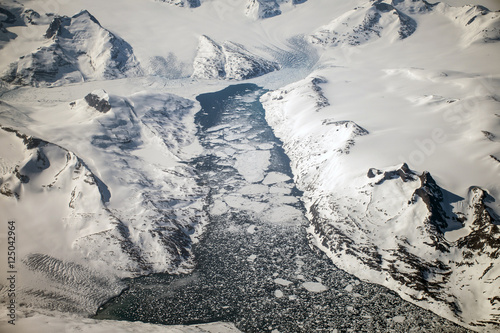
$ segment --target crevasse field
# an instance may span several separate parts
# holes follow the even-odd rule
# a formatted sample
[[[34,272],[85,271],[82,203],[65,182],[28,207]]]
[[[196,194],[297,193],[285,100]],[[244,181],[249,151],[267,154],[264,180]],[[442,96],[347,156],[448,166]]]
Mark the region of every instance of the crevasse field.
[[[500,331],[500,1],[494,0],[446,1],[433,3],[422,0],[341,1],[337,0],[46,0],[0,0],[0,331],[5,332],[303,332],[326,331],[433,332]],[[8,279],[12,224],[15,228],[15,297]]]

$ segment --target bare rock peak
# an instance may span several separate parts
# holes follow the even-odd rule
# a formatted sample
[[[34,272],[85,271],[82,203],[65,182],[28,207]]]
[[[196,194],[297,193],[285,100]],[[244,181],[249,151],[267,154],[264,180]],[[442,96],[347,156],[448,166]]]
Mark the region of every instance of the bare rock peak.
[[[100,89],[101,90],[96,90],[92,92],[85,96],[85,100],[90,107],[92,107],[98,111],[104,113],[108,112],[111,108],[111,105],[109,101],[109,96],[104,90]]]

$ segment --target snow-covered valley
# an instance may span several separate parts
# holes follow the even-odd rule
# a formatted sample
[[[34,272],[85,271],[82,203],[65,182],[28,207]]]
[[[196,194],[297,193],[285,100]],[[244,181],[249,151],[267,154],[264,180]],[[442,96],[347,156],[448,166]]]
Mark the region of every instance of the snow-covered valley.
[[[500,49],[500,6],[494,1],[479,3],[488,7],[414,1],[249,0],[153,1],[25,1],[0,2],[0,209],[2,221],[2,281],[7,280],[7,222],[16,222],[16,296],[18,328],[28,332],[35,318],[44,323],[39,330],[52,332],[50,325],[93,331],[114,325],[116,331],[134,330],[121,322],[86,320],[104,303],[132,285],[117,301],[136,297],[143,310],[124,307],[109,318],[168,324],[201,324],[220,320],[232,323],[170,328],[182,331],[312,331],[322,329],[382,331],[461,331],[457,324],[477,331],[494,331],[500,328],[500,177],[500,66],[497,60]],[[236,81],[255,84],[267,90],[240,94],[236,104],[213,104],[213,109],[222,108],[227,116],[210,125],[200,122],[208,94],[235,85]],[[260,102],[277,141],[261,131],[250,112]],[[2,282],[2,329],[14,329],[8,322],[9,285]],[[275,148],[282,145],[290,165],[276,168]],[[323,315],[322,321],[306,308],[313,306]],[[156,310],[171,313],[177,320],[159,316]],[[241,290],[230,296],[226,290]],[[193,301],[203,295],[206,302]]]

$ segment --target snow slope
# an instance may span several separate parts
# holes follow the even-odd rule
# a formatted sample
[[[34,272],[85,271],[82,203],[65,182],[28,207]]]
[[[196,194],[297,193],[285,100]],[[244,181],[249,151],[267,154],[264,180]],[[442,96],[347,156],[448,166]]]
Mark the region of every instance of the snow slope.
[[[391,20],[383,21],[383,15],[375,12],[382,4],[384,11],[394,5],[379,2],[349,12],[313,33],[309,40],[323,48],[323,67],[305,79],[269,93],[262,98],[269,122],[283,142],[291,159],[297,184],[304,193],[303,199],[311,222],[310,232],[317,246],[326,252],[336,265],[364,279],[385,285],[397,291],[404,297],[448,318],[477,327],[497,328],[500,311],[499,294],[500,220],[498,216],[499,166],[495,158],[500,153],[495,139],[498,132],[498,66],[491,56],[498,52],[498,45],[492,44],[499,21],[498,14],[484,10],[478,15],[487,17],[488,29],[483,24],[473,25],[471,11],[477,14],[477,7],[452,8],[442,4],[431,6],[423,2],[400,2],[392,8]],[[401,23],[392,20],[405,14],[419,27],[409,36],[401,36]],[[472,23],[462,25],[460,34],[447,34],[444,30],[468,19]],[[438,27],[442,37],[429,38],[431,27]],[[432,50],[432,58],[427,58],[422,49]],[[374,24],[372,17],[380,17]],[[445,40],[453,38],[453,44]]]
[[[178,159],[188,156],[184,149],[194,142],[194,129],[188,119],[193,116],[193,102],[168,94],[138,93],[126,99],[97,90],[83,98],[49,110],[41,108],[39,118],[32,119],[37,136],[29,136],[8,126],[24,127],[19,122],[24,118],[18,109],[2,103],[2,148],[1,209],[5,218],[16,222],[27,239],[39,239],[35,244],[19,244],[24,283],[20,287],[25,302],[64,311],[91,313],[104,301],[120,291],[123,286],[116,278],[155,272],[168,272],[175,273],[189,270],[192,264],[190,249],[197,229],[204,223],[203,203],[204,191],[196,185],[196,177],[188,166],[177,164]],[[60,239],[54,247],[53,238]],[[76,271],[73,278],[68,270]],[[35,220],[36,229],[31,226]]]
[[[224,42],[221,46],[207,36],[203,35],[200,39],[198,51],[193,63],[194,71],[192,77],[199,79],[218,79],[239,80],[248,79],[266,74],[279,69],[279,64],[262,58],[252,54],[246,50],[243,46],[230,42]]]
[[[131,46],[102,27],[98,21],[89,12],[85,10],[71,17],[54,17],[44,35],[46,41],[35,51],[22,57],[17,61],[11,64],[2,77],[3,81],[17,85],[50,86],[99,79],[109,79],[140,75],[142,71],[134,56]]]

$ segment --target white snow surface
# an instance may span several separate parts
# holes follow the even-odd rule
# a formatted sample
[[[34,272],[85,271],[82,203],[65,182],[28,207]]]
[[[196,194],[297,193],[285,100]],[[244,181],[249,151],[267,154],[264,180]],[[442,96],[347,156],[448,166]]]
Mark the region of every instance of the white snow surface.
[[[490,257],[493,248],[485,247],[482,253],[472,252],[476,261],[464,259],[468,254],[455,244],[473,231],[474,206],[482,203],[480,188],[489,194],[488,207],[500,213],[500,146],[500,102],[499,30],[499,14],[476,6],[452,7],[472,3],[500,10],[498,0],[472,1],[448,0],[426,11],[422,1],[398,1],[389,12],[379,7],[380,21],[359,33],[366,19],[377,13],[368,1],[311,0],[293,6],[292,2],[275,1],[281,14],[265,18],[258,1],[212,0],[192,9],[185,1],[167,1],[177,6],[151,0],[60,0],[50,1],[20,0],[16,2],[41,14],[36,25],[5,25],[6,32],[0,32],[0,72],[8,73],[13,63],[27,75],[18,83],[52,88],[12,87],[0,83],[0,126],[44,140],[42,145],[29,149],[15,132],[0,130],[0,209],[3,221],[14,220],[18,228],[19,291],[40,290],[68,299],[61,310],[77,313],[76,317],[51,312],[18,319],[20,326],[54,333],[79,329],[93,331],[220,331],[228,325],[200,328],[164,327],[137,323],[99,322],[81,317],[94,312],[101,303],[121,290],[120,278],[161,271],[176,273],[192,270],[192,258],[179,260],[177,251],[189,250],[185,243],[168,242],[173,239],[195,242],[206,221],[203,205],[204,189],[197,186],[191,169],[180,162],[201,152],[195,137],[194,114],[198,108],[194,96],[228,86],[215,75],[192,80],[203,34],[216,41],[230,41],[257,57],[278,63],[282,69],[250,81],[273,90],[262,98],[268,118],[291,160],[293,173],[312,223],[309,231],[318,245],[339,267],[363,279],[390,287],[408,300],[472,329],[488,331],[498,329],[500,305],[493,297],[499,297],[499,259]],[[450,252],[435,251],[433,235],[427,228],[428,208],[420,197],[414,197],[423,171],[428,171],[444,191],[449,212],[466,218],[463,226],[457,222],[444,231],[444,239],[450,246]],[[272,185],[269,195],[290,192],[289,186],[277,186],[286,179],[277,173],[264,178],[266,156],[259,156],[259,168],[249,168],[245,161],[245,147],[235,146],[235,166],[248,181]],[[411,275],[415,269],[398,258],[400,246],[430,268],[426,278],[440,288],[424,291],[401,282],[392,271]],[[229,206],[242,207],[261,214],[259,203],[239,197],[218,198],[210,213],[223,214]],[[43,36],[53,18],[50,13],[67,16],[69,36],[46,40]],[[112,109],[104,114],[87,105],[83,97],[99,89],[106,90]],[[32,79],[33,58],[41,59],[41,68],[56,71],[49,80]],[[399,177],[381,180],[404,163],[408,163],[413,179],[405,182]],[[51,299],[23,298],[29,307],[60,310]],[[121,71],[111,52],[115,35],[122,42],[118,48],[126,55]],[[300,51],[315,62],[308,68],[288,68]],[[298,50],[291,46],[290,38],[302,35],[312,44]],[[416,22],[416,30],[401,39],[401,25]],[[262,193],[263,188],[248,187],[240,191],[249,197]],[[374,254],[382,256],[379,266],[370,266]],[[346,247],[346,239],[355,242],[354,252]],[[6,270],[1,263],[0,280],[5,281]],[[460,307],[461,313],[451,311],[451,302]],[[276,206],[275,216],[288,216]],[[3,285],[0,294],[5,301],[6,289]],[[3,245],[7,230],[0,230]],[[145,72],[156,76],[135,77]],[[372,167],[375,178],[366,176]],[[49,277],[63,278],[62,284]],[[90,14],[101,23],[91,21]],[[6,258],[4,246],[0,252]]]
[[[94,333],[107,333],[111,332],[122,333],[144,332],[157,333],[231,333],[240,332],[232,323],[214,323],[186,326],[179,325],[171,326],[157,325],[139,322],[133,322],[106,320],[96,320],[70,315],[66,313],[47,313],[27,312],[20,315],[20,319],[17,320],[15,327],[3,321],[0,324],[0,329],[2,332],[23,333],[66,333],[71,332]],[[4,317],[7,315],[4,310],[0,314]]]

